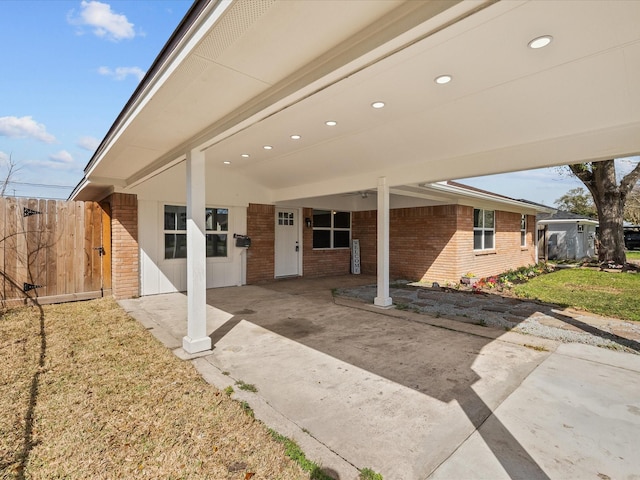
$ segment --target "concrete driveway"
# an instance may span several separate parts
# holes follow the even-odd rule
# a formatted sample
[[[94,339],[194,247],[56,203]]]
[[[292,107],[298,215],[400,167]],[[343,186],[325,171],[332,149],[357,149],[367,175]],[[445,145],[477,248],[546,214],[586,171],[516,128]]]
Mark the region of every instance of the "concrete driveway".
[[[368,467],[383,474],[385,479],[548,478],[639,479],[640,385],[640,356],[585,345],[565,344],[472,324],[396,310],[381,310],[349,299],[334,300],[330,289],[374,282],[371,277],[350,276],[325,279],[301,279],[277,281],[263,285],[208,290],[208,326],[214,345],[213,351],[191,357],[180,348],[186,331],[186,296],[178,293],[120,301],[121,305],[180,357],[192,362],[206,380],[221,389],[240,381],[257,386],[258,393],[242,392],[236,385],[234,397],[248,401],[258,418],[277,431],[296,440],[307,454],[335,478],[355,480],[358,469]]]

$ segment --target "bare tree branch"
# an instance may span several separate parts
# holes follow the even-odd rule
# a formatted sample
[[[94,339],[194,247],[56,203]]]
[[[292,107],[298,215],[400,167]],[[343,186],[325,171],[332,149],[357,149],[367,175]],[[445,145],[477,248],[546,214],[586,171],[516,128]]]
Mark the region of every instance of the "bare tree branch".
[[[620,183],[620,188],[625,196],[630,192],[631,192],[636,185],[640,179],[640,161],[631,172],[624,176]]]
[[[7,163],[7,171],[6,175],[2,181],[0,185],[0,197],[4,197],[9,184],[10,184],[18,169],[15,163],[12,158],[12,154],[10,154]]]

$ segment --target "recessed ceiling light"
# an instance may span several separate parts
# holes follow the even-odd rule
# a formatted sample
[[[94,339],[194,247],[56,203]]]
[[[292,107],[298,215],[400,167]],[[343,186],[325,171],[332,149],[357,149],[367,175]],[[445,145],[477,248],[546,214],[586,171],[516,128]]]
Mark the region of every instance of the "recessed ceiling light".
[[[542,48],[550,44],[553,39],[554,38],[550,35],[545,35],[535,38],[528,43],[529,48],[536,49]]]
[[[335,121],[327,121],[324,123],[328,126],[336,126],[337,124],[337,122]]]
[[[443,75],[441,75],[435,78],[434,80],[436,83],[441,85],[449,83],[452,79],[452,76],[447,74]]]
[[[268,150],[270,150],[274,148],[270,145],[265,145],[264,144],[263,149]]]
[[[224,161],[223,163],[226,165],[230,165],[232,163],[229,161]]]
[[[372,102],[371,106],[376,109],[379,109],[384,107],[385,105],[385,103],[380,101],[377,101],[373,103]]]
[[[301,136],[296,134],[292,135],[289,137],[294,140],[298,140],[301,139]]]
[[[245,158],[249,158],[251,156],[248,154],[244,153],[240,155],[242,156],[241,157]]]

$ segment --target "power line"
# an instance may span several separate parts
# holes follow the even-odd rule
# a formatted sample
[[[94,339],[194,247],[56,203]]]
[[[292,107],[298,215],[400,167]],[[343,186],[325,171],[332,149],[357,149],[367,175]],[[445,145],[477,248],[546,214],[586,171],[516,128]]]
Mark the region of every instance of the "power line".
[[[74,188],[74,186],[62,185],[47,184],[31,183],[26,182],[12,181],[11,180],[6,183],[8,184],[19,185],[35,187],[50,188],[58,188],[63,189]]]

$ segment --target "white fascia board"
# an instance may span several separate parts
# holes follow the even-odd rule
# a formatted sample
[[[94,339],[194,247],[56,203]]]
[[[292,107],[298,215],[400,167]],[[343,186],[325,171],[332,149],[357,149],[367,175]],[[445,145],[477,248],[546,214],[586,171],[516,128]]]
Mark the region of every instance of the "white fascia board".
[[[75,200],[82,191],[86,188],[89,183],[89,182],[86,177],[79,182],[70,194],[68,198],[70,200]]]
[[[545,220],[538,220],[537,223],[542,225],[551,224],[575,224],[596,225],[594,226],[600,225],[598,221],[587,219],[547,219]]]

